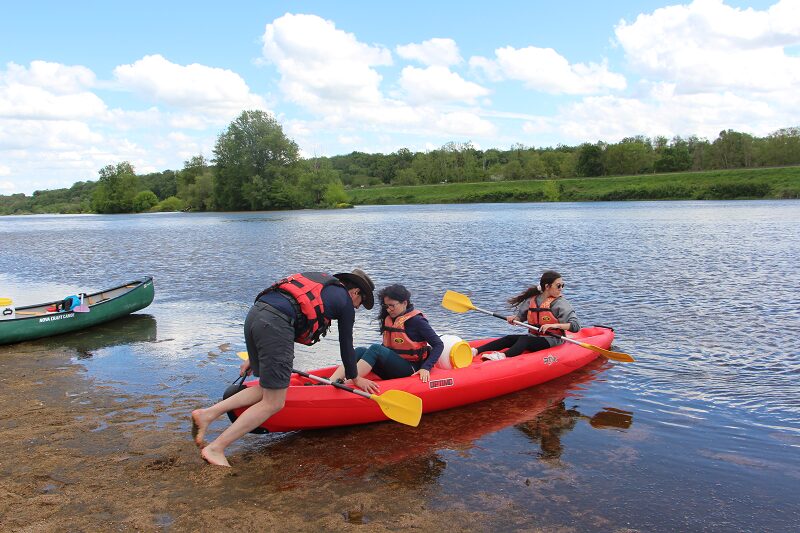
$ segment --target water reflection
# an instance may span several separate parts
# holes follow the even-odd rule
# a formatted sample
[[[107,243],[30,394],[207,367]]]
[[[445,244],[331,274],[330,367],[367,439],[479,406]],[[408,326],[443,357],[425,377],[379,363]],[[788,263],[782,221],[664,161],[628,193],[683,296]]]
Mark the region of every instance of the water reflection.
[[[157,322],[154,316],[147,314],[131,314],[103,324],[75,332],[42,339],[36,342],[50,349],[66,348],[76,350],[78,359],[86,359],[92,357],[94,352],[100,349],[143,342],[154,342],[157,338]]]
[[[567,408],[564,400],[546,409],[533,419],[514,426],[533,442],[538,443],[541,449],[537,456],[543,460],[556,460],[561,457],[563,450],[561,439],[562,435],[572,430],[580,420],[586,420],[593,427],[597,429],[628,429],[632,423],[632,412],[611,408],[605,408],[592,416],[587,416],[578,411],[577,407]]]
[[[631,426],[632,413],[608,407],[591,416],[582,415],[577,408],[565,409],[566,398],[580,396],[580,390],[611,366],[608,362],[598,360],[563,378],[509,395],[455,409],[424,415],[418,429],[389,422],[353,427],[298,432],[274,436],[259,444],[239,460],[248,464],[270,459],[271,468],[281,468],[275,465],[291,465],[292,476],[297,480],[297,464],[302,463],[302,471],[309,476],[316,476],[321,469],[334,476],[376,476],[391,483],[396,482],[404,487],[429,485],[436,482],[447,468],[449,454],[454,451],[460,458],[480,451],[481,439],[512,426],[521,431],[543,448],[543,455],[559,456],[564,452],[560,437],[572,429],[579,420],[586,420],[591,427],[598,429],[614,428],[624,430]]]

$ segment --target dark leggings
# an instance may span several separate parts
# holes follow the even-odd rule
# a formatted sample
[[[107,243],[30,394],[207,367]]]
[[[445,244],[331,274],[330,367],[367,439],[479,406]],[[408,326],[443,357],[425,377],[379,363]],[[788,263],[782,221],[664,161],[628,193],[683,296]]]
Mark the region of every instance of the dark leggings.
[[[507,335],[485,344],[477,349],[479,353],[502,350],[508,348],[505,353],[506,357],[514,357],[526,352],[533,352],[549,348],[550,345],[546,338],[538,336],[526,335]]]
[[[354,348],[357,360],[364,360],[372,367],[372,371],[382,379],[392,379],[410,376],[417,370],[416,366],[392,350],[380,344],[373,344],[367,348],[361,347]]]

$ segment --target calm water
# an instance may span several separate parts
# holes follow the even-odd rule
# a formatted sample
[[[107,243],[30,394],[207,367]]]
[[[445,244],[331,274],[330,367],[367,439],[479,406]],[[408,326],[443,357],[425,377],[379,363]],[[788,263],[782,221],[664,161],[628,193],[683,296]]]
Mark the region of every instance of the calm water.
[[[0,296],[12,296],[17,305],[59,298],[79,290],[100,289],[149,273],[156,277],[156,301],[138,315],[77,335],[36,342],[73,348],[92,377],[124,390],[152,394],[167,401],[185,397],[203,404],[216,399],[237,373],[236,350],[244,349],[240,326],[254,295],[275,279],[298,270],[348,271],[360,266],[381,286],[398,281],[407,285],[437,331],[473,338],[510,332],[502,322],[478,313],[454,314],[438,305],[447,288],[465,293],[481,308],[507,312],[504,301],[551,267],[561,272],[567,284],[566,292],[584,325],[607,324],[617,329],[615,348],[638,358],[634,364],[597,363],[585,371],[551,384],[473,407],[426,416],[418,431],[389,424],[289,436],[252,437],[242,445],[258,452],[280,454],[285,446],[316,448],[331,439],[369,441],[375,461],[407,468],[413,481],[423,483],[436,505],[497,506],[499,528],[514,528],[519,517],[534,513],[546,525],[570,524],[586,531],[629,527],[649,531],[699,530],[790,531],[800,520],[800,270],[800,204],[796,201],[666,202],[361,207],[353,210],[267,213],[0,217]],[[313,350],[299,349],[297,367],[311,368],[339,360],[335,332]],[[374,316],[361,310],[356,325],[357,344],[378,341]],[[399,455],[385,440],[417,450],[410,456]]]

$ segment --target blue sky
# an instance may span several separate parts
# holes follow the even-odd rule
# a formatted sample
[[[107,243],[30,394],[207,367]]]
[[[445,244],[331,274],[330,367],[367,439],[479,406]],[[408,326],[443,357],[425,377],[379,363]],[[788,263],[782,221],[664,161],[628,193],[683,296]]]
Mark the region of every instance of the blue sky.
[[[129,160],[140,173],[182,168],[184,161],[200,153],[210,159],[216,138],[244,108],[273,112],[305,156],[345,154],[355,150],[388,153],[404,147],[416,152],[437,148],[448,142],[471,143],[479,148],[613,142],[632,135],[697,136],[714,139],[720,130],[730,128],[762,136],[800,123],[800,0],[762,1],[698,0],[681,4],[663,1],[565,2],[495,2],[264,2],[80,2],[16,2],[5,5],[0,23],[0,195],[66,187],[79,180],[95,180],[100,167]]]

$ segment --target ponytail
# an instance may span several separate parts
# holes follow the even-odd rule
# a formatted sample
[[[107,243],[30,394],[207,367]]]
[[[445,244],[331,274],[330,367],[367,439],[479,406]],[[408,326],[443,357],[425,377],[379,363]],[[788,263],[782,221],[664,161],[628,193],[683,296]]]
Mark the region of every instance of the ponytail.
[[[539,295],[543,292],[544,288],[550,285],[558,279],[562,277],[558,272],[549,269],[542,274],[539,285],[530,287],[519,294],[509,299],[508,302],[511,306],[516,307],[518,306],[526,300]]]
[[[542,293],[542,292],[539,286],[531,286],[519,294],[509,299],[508,302],[511,306],[516,307],[529,298],[537,296]]]

